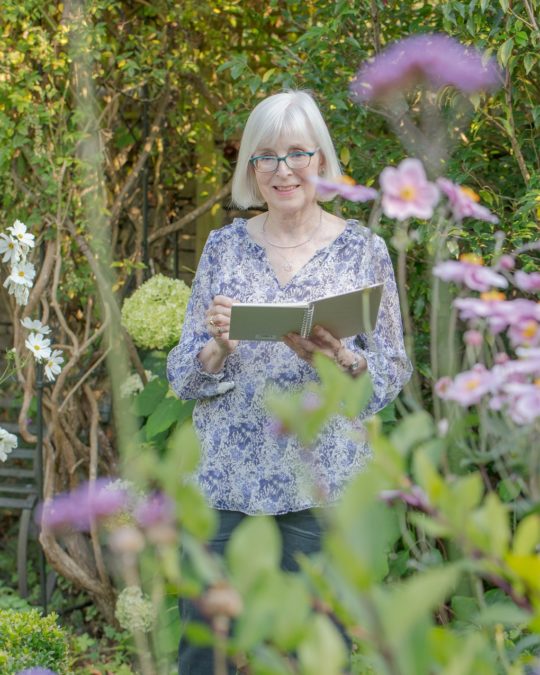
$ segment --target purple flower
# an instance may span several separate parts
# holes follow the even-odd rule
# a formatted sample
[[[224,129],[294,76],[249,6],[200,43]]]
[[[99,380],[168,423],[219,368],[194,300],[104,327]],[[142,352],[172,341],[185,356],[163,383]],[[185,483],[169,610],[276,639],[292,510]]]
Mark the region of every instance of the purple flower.
[[[516,271],[514,275],[514,284],[521,290],[525,292],[536,292],[540,291],[540,273],[536,272],[528,274],[522,271]]]
[[[375,189],[360,185],[355,183],[353,179],[347,176],[343,176],[336,180],[331,180],[315,177],[310,180],[315,184],[318,194],[322,196],[338,195],[350,201],[357,202],[364,202],[372,200],[376,198],[378,193]]]
[[[104,478],[81,484],[75,490],[57,495],[50,501],[40,505],[38,510],[37,519],[43,527],[58,531],[64,531],[72,529],[80,531],[89,531],[92,524],[97,523],[124,510],[129,504],[129,495],[124,489],[111,485],[114,481],[108,478]]]
[[[388,98],[394,93],[406,91],[420,83],[426,83],[437,88],[447,85],[451,85],[467,93],[496,88],[501,84],[501,75],[495,59],[486,60],[481,53],[472,48],[464,46],[455,40],[444,34],[422,34],[407,38],[391,45],[371,61],[363,65],[350,86],[352,97],[359,103]]]
[[[439,191],[435,184],[428,181],[422,164],[418,159],[409,158],[402,161],[397,168],[393,167],[386,167],[380,174],[379,181],[383,192],[382,203],[383,212],[389,217],[402,221],[410,217],[415,217],[428,220],[432,215],[439,198]]]
[[[157,525],[168,524],[174,523],[175,510],[173,501],[166,495],[162,493],[154,493],[140,503],[135,510],[135,519],[140,526],[145,529],[149,529]]]
[[[513,346],[526,346],[535,347],[540,345],[540,324],[535,320],[531,318],[523,318],[509,326],[508,335]]]
[[[498,223],[499,219],[486,208],[478,204],[479,198],[471,189],[458,185],[445,178],[439,178],[436,182],[438,186],[441,190],[448,198],[451,210],[455,220],[461,222],[464,218],[469,217],[493,223]]]
[[[18,671],[16,675],[57,675],[57,673],[46,668],[38,667],[32,667],[34,668],[25,669],[21,671]]]
[[[506,270],[512,270],[515,266],[515,262],[514,258],[510,255],[505,254],[501,256],[502,257],[498,260],[497,267]]]
[[[482,345],[483,341],[483,336],[481,332],[477,330],[472,329],[464,332],[464,342],[468,345],[474,347],[478,347]]]
[[[443,387],[436,387],[437,394],[443,399],[455,401],[463,407],[467,407],[479,403],[486,393],[494,392],[499,381],[497,374],[492,371],[487,370],[483,364],[476,364],[470,371],[466,371],[458,374],[452,382]]]
[[[459,261],[448,261],[437,264],[432,271],[434,275],[448,282],[463,283],[470,289],[482,292],[488,291],[493,286],[501,288],[506,288],[508,284],[507,280],[501,275],[489,268],[483,266],[481,258],[474,255],[462,255]]]
[[[526,383],[522,384],[510,384],[505,387],[505,392],[507,396],[509,415],[515,423],[521,425],[533,423],[536,418],[540,417],[540,386],[537,384],[531,384]]]

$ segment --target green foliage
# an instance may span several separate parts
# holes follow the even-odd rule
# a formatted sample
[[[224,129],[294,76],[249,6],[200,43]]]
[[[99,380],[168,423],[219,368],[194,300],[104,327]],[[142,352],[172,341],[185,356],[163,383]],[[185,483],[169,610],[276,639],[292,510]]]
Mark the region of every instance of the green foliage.
[[[14,610],[0,610],[0,669],[6,675],[14,675],[19,671],[26,668],[37,667],[48,668],[62,675],[67,675],[70,671],[69,639],[65,631],[56,624],[57,617],[54,613],[42,618],[37,610],[20,611]]]

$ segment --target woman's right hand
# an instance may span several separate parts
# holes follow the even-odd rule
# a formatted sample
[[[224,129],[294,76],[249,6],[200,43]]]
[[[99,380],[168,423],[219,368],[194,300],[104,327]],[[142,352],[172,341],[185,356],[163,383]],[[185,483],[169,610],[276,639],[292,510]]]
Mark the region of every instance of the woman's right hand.
[[[217,344],[224,353],[229,354],[233,352],[238,345],[238,340],[229,340],[230,319],[231,315],[231,308],[234,303],[233,299],[223,295],[219,295],[214,297],[212,302],[206,313],[206,319],[208,330]]]

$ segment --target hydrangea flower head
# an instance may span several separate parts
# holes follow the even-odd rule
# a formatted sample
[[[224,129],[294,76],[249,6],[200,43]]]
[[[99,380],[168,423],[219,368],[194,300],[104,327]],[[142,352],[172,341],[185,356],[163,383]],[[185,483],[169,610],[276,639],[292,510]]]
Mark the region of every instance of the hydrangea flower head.
[[[386,216],[402,221],[410,217],[416,217],[422,219],[428,219],[433,215],[433,211],[439,199],[439,191],[435,184],[428,181],[422,163],[417,159],[409,158],[402,161],[398,167],[387,167],[381,172],[379,180],[383,192],[382,203],[382,209]]]
[[[318,194],[322,196],[338,195],[350,201],[357,202],[364,202],[372,200],[376,198],[378,194],[376,190],[372,188],[356,184],[354,180],[348,176],[342,176],[335,180],[331,180],[318,177],[314,177],[310,180],[315,184]]]
[[[120,594],[118,598],[115,611],[115,615],[119,623],[123,628],[132,632],[147,632],[151,630],[155,620],[156,616],[155,610],[148,596],[144,595],[141,589],[136,586],[128,586]]]
[[[5,429],[0,426],[0,461],[5,462],[9,454],[16,448],[18,444],[18,440],[16,435],[12,434]]]
[[[185,312],[190,295],[190,288],[182,281],[169,278],[159,273],[144,283],[124,302],[121,313],[123,325],[131,336],[137,346],[148,349],[168,349],[178,342]]]
[[[444,34],[422,34],[412,36],[391,45],[372,60],[361,67],[352,83],[350,89],[353,97],[359,104],[391,97],[393,93],[407,91],[419,84],[425,84],[437,88],[450,85],[464,92],[469,93],[497,88],[503,82],[495,59],[486,60],[480,52],[464,45]]]

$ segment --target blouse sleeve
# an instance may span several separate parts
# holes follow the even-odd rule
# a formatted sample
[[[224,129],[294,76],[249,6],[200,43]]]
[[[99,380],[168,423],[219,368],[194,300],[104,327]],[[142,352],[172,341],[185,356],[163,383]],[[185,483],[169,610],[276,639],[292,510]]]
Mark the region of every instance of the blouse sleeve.
[[[209,373],[204,370],[197,356],[211,338],[206,325],[206,311],[212,300],[212,271],[215,267],[216,257],[215,232],[211,232],[203,251],[192,286],[191,296],[187,307],[179,344],[170,351],[167,361],[167,377],[172,388],[182,400],[201,399],[225,393],[234,387],[234,382],[225,380],[226,368],[217,373]]]
[[[376,327],[372,333],[359,335],[346,341],[348,347],[355,353],[364,357],[367,363],[367,368],[372,380],[373,390],[372,398],[361,414],[362,418],[375,414],[396,398],[412,374],[412,367],[405,350],[399,299],[392,263],[384,239],[369,232],[371,238],[369,264],[373,266],[373,283],[384,283],[383,292]]]

